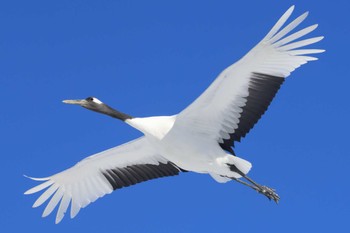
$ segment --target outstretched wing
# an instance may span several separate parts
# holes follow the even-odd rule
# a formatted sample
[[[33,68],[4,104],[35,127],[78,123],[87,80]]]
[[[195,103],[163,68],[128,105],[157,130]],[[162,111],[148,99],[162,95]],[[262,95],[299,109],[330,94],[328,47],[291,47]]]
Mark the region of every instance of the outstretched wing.
[[[61,221],[70,203],[71,207],[70,214],[71,218],[75,217],[81,209],[97,199],[112,192],[113,190],[132,185],[145,181],[161,177],[177,175],[182,170],[161,156],[155,153],[146,139],[143,137],[133,141],[88,157],[67,170],[46,178],[30,178],[39,181],[43,181],[43,183],[25,192],[25,194],[31,194],[47,189],[34,203],[33,208],[41,205],[46,201],[50,199],[44,211],[42,216],[45,217],[51,213],[58,204],[59,206],[56,218],[56,224]]]
[[[185,127],[191,124],[191,130],[199,135],[205,135],[205,137],[211,137],[219,143],[222,148],[234,154],[232,147],[235,140],[238,141],[248,133],[264,113],[287,76],[298,67],[306,63],[318,59],[307,55],[324,52],[324,50],[314,49],[301,49],[302,47],[313,44],[323,39],[323,37],[315,37],[310,39],[300,40],[300,38],[316,29],[317,24],[305,28],[290,35],[287,35],[303,21],[307,16],[309,12],[306,12],[286,26],[282,28],[294,9],[294,5],[287,10],[261,42],[257,44],[254,48],[239,61],[225,69],[200,97],[178,115],[174,127]]]

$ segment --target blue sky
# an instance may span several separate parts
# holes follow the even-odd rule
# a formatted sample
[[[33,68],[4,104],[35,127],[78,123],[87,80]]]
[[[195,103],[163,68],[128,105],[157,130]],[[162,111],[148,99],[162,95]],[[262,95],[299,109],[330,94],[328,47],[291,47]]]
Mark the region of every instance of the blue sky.
[[[92,232],[108,230],[115,232],[294,232],[345,232],[350,215],[348,168],[350,158],[348,150],[349,112],[349,63],[348,59],[350,35],[348,13],[350,6],[349,1],[228,1],[63,1],[14,1],[0,1],[0,87],[1,111],[0,120],[2,183],[1,194],[0,227],[5,232],[19,232],[35,230],[41,232],[69,232],[73,230]],[[62,99],[81,98],[93,95],[114,107],[135,116],[169,115],[179,112],[196,98],[213,80],[219,72],[246,53],[262,38],[281,15],[292,4],[296,4],[295,17],[309,9],[311,13],[304,26],[319,23],[319,27],[312,35],[324,35],[325,39],[314,47],[326,49],[326,53],[319,55],[320,60],[307,65],[296,71],[284,84],[268,111],[245,139],[236,146],[236,154],[254,163],[250,176],[261,183],[276,188],[282,199],[279,206],[238,183],[218,184],[208,176],[188,173],[180,176],[156,180],[120,190],[99,200],[81,211],[75,219],[66,218],[58,225],[54,225],[54,215],[41,219],[42,208],[32,209],[31,205],[38,196],[24,196],[23,192],[37,183],[24,178],[23,174],[39,177],[47,176],[68,168],[87,156],[138,137],[140,133],[118,121],[77,107],[61,104]]]

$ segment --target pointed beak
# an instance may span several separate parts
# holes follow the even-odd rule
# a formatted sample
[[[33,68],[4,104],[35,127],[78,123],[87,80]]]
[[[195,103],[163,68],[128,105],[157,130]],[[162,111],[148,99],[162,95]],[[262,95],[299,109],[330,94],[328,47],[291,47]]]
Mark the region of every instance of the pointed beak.
[[[61,102],[68,104],[82,105],[81,106],[85,104],[86,104],[87,101],[84,99],[79,99],[77,100],[64,100]]]

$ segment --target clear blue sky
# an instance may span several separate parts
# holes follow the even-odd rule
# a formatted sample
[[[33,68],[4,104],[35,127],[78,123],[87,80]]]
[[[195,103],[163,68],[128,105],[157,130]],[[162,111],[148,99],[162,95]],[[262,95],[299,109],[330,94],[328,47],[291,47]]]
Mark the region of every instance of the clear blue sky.
[[[349,48],[350,34],[348,13],[350,8],[350,1],[228,1],[85,1],[0,1],[0,92],[1,110],[0,121],[1,153],[0,232],[69,232],[75,230],[82,232],[177,232],[345,232],[350,217],[349,152]],[[54,215],[41,219],[42,208],[32,209],[31,205],[38,196],[24,196],[23,192],[37,183],[24,178],[23,174],[39,177],[47,176],[67,168],[87,156],[138,137],[140,133],[118,121],[75,106],[63,105],[61,101],[68,98],[82,98],[93,95],[114,107],[135,116],[169,115],[179,112],[197,97],[212,81],[220,71],[243,55],[262,38],[281,15],[292,4],[296,4],[295,17],[309,9],[311,13],[304,26],[319,23],[319,27],[312,35],[324,35],[325,39],[316,46],[328,51],[318,56],[320,60],[302,67],[287,80],[262,120],[236,148],[236,153],[254,163],[250,175],[261,183],[277,188],[282,200],[278,206],[238,183],[218,184],[208,176],[188,173],[180,176],[155,180],[114,192],[82,210],[73,221],[66,217],[59,225],[54,225]]]

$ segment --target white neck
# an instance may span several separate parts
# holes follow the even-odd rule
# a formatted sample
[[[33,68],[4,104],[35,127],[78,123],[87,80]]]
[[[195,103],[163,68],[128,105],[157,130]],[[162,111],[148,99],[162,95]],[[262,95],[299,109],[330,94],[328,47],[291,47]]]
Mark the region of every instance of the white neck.
[[[143,133],[147,136],[148,135],[152,136],[160,140],[161,139],[168,133],[173,126],[176,118],[176,114],[172,116],[158,116],[152,117],[138,118],[134,118],[125,120],[126,123],[142,132]]]

